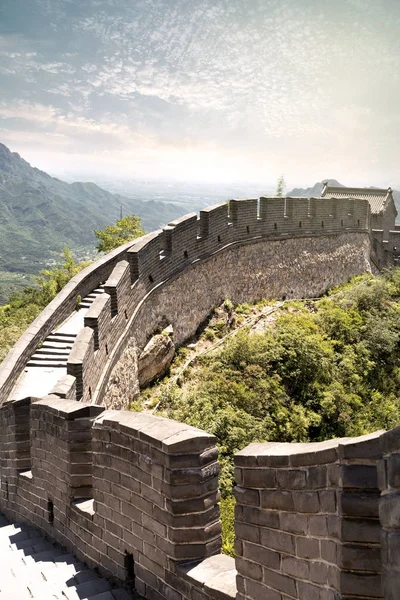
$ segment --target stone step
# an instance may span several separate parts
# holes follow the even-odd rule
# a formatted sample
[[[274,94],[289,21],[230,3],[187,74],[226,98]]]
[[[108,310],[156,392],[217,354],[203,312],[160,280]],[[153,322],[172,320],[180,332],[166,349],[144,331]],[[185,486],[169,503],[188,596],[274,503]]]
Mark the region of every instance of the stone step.
[[[114,600],[133,600],[134,598],[134,594],[129,592],[125,589],[121,588],[116,588],[118,589],[113,589],[111,592],[112,595]]]
[[[99,576],[97,572],[95,570],[91,569],[84,569],[84,570],[77,572],[74,576],[74,583],[71,585],[77,585],[81,584],[97,579]]]
[[[55,355],[51,354],[47,355],[39,355],[36,353],[31,357],[31,359],[29,360],[50,362],[55,361],[62,362],[60,361],[67,360],[67,355],[64,359],[64,355]]]
[[[57,331],[49,334],[46,339],[63,338],[75,338],[77,334],[66,333],[62,332],[57,332]]]
[[[66,366],[66,361],[63,363],[55,363],[38,361],[34,360],[30,360],[27,364],[27,367],[54,368],[65,368]]]
[[[53,348],[43,347],[39,349],[36,350],[34,355],[47,356],[53,355],[54,356],[68,356],[70,352],[69,352],[72,347],[72,346],[69,348]]]
[[[36,352],[40,350],[59,350],[70,351],[73,345],[73,342],[44,342],[42,347],[37,349]]]
[[[54,546],[46,540],[42,539],[36,543],[31,544],[31,546],[19,550],[25,554],[25,556],[32,556],[36,560],[37,555],[41,553],[46,551],[53,550]]]
[[[108,591],[104,591],[106,592],[102,592],[93,596],[88,597],[87,600],[115,600],[112,594],[112,592]]]
[[[79,584],[74,588],[77,593],[79,598],[90,598],[104,592],[110,591],[111,587],[110,583],[104,578],[96,578],[98,579],[89,581]]]

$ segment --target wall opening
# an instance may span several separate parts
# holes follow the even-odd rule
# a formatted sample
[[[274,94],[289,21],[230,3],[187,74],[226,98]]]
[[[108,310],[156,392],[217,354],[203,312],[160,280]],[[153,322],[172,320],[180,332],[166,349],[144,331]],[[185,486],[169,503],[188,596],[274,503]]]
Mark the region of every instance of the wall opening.
[[[105,348],[107,357],[109,353],[108,349],[108,346],[106,343]]]
[[[299,228],[302,228],[302,221],[299,221]]]
[[[341,221],[341,227],[343,227],[343,218]]]
[[[52,500],[50,499],[48,499],[47,507],[48,517],[48,521],[52,526],[54,522],[54,504]]]
[[[360,226],[360,221],[358,218],[357,222],[357,226]]]
[[[321,227],[324,228],[324,221],[321,221]]]
[[[89,387],[89,397],[91,400],[92,396],[92,391],[90,385]]]
[[[277,223],[274,223],[274,230],[277,230]]]
[[[246,226],[247,235],[248,234],[250,233],[250,229],[249,226]]]
[[[188,256],[188,253],[185,249],[184,254],[184,258],[186,258],[187,260]]]
[[[134,584],[135,576],[134,561],[133,554],[126,551],[125,550],[124,563],[124,564],[126,572],[126,580]]]
[[[153,283],[154,281],[153,277],[151,276],[153,275],[150,275],[148,276],[150,283]]]
[[[128,320],[128,315],[126,310],[124,310],[124,315],[126,320]]]
[[[218,243],[221,243],[221,237],[222,236],[218,235]]]

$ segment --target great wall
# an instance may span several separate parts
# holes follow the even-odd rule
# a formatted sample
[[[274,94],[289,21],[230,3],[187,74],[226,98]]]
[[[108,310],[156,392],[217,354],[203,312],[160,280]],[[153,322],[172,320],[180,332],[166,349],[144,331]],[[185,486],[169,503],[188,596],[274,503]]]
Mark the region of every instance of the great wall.
[[[318,296],[330,287],[391,262],[387,243],[395,245],[399,232],[394,225],[386,241],[381,230],[371,228],[370,206],[366,200],[346,198],[261,198],[225,203],[182,218],[162,229],[119,248],[76,275],[30,326],[0,367],[1,512],[11,519],[30,523],[106,576],[131,585],[148,600],[262,600],[369,600],[376,599],[397,600],[400,596],[400,428],[353,439],[332,440],[318,444],[252,444],[236,455],[235,559],[222,555],[218,499],[218,455],[214,437],[192,427],[148,414],[113,409],[109,401],[113,373],[128,366],[135,375],[132,353],[137,355],[160,326],[172,325],[176,346],[189,339],[215,306],[228,297],[235,303],[263,298]],[[127,407],[131,390],[122,386],[118,406]],[[46,364],[53,364],[52,377],[46,377]]]

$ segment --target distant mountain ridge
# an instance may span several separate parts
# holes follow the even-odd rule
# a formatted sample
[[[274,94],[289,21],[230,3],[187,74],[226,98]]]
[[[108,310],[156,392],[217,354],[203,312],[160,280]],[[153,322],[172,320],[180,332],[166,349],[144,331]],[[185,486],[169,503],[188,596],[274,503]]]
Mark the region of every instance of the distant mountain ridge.
[[[122,211],[124,215],[134,213],[141,217],[145,230],[151,231],[182,215],[183,208],[175,205],[161,202],[132,199],[105,191],[93,183],[65,183],[32,166],[17,153],[12,152],[4,145],[0,143],[0,270],[24,273],[36,273],[47,264],[49,260],[56,258],[62,248],[66,245],[74,249],[89,249],[95,246],[94,230],[103,228],[108,224],[114,223]]]
[[[324,186],[324,183],[327,182],[332,186],[339,187],[345,187],[335,179],[325,179],[320,182],[315,183],[312,187],[306,188],[295,188],[286,194],[286,196],[301,197],[320,197]]]

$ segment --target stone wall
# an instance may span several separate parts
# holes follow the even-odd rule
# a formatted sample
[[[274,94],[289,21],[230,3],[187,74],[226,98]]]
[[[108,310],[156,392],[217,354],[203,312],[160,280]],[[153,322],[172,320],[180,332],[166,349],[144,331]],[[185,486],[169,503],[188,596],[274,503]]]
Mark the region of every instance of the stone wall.
[[[379,484],[382,494],[379,507],[380,518],[382,525],[382,554],[384,590],[386,600],[397,600],[400,596],[400,426],[382,436],[382,445],[383,457],[378,466]]]
[[[111,373],[104,378],[108,388],[105,393],[101,393],[102,401],[108,407],[121,406],[122,399],[131,400],[137,378],[135,362],[132,358],[132,344],[140,351],[157,328],[172,323],[175,342],[178,346],[195,333],[198,327],[218,305],[228,298],[236,304],[263,298],[288,298],[317,297],[329,288],[347,280],[353,276],[370,270],[369,259],[369,240],[367,234],[346,233],[333,236],[292,238],[281,240],[260,240],[245,244],[231,246],[207,259],[198,262],[190,266],[183,272],[153,291],[139,307],[119,346],[123,347],[129,343],[129,347],[119,360]],[[130,378],[124,378],[125,373],[130,373]]]
[[[106,292],[94,301],[85,318],[85,326],[78,335],[67,365],[68,374],[75,377],[76,399],[102,401],[112,370],[133,335],[141,351],[163,317],[161,301],[174,318],[175,339],[178,344],[193,333],[212,308],[227,296],[236,301],[257,299],[262,296],[287,295],[298,296],[319,294],[329,286],[346,280],[351,276],[370,269],[369,256],[370,207],[367,201],[294,198],[262,198],[245,200],[235,200],[202,210],[199,219],[194,213],[178,219],[160,231],[156,231],[118,249],[74,278],[43,312],[22,337],[0,368],[0,403],[8,399],[10,391],[34,350],[53,328],[74,310],[77,294],[84,296],[104,280]],[[160,291],[175,280],[175,285],[161,298]],[[182,311],[178,320],[173,308],[176,304]],[[177,278],[188,273],[181,287]],[[214,293],[209,280],[218,285]]]
[[[378,516],[379,491],[377,485],[377,461],[381,457],[380,432],[362,438],[335,440],[312,444],[252,444],[235,456],[237,489],[236,524],[235,523],[239,599],[258,600],[263,597],[317,600],[353,599],[361,597],[366,600],[382,598],[380,540],[381,527]]]
[[[104,575],[127,583],[149,600],[347,600],[397,600],[400,596],[400,564],[398,548],[400,503],[398,465],[400,430],[314,444],[252,444],[235,456],[236,506],[235,515],[236,559],[221,555],[221,526],[219,518],[218,463],[214,437],[192,427],[148,414],[106,410],[98,406],[49,396],[39,401],[22,400],[8,403],[0,409],[0,507],[10,519],[31,523]],[[376,471],[383,492],[380,500]]]

